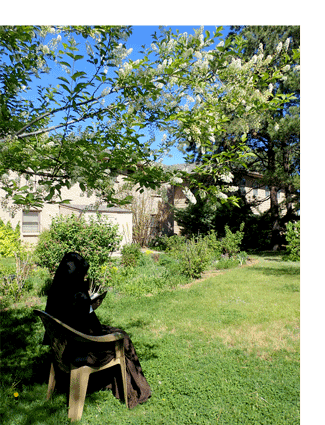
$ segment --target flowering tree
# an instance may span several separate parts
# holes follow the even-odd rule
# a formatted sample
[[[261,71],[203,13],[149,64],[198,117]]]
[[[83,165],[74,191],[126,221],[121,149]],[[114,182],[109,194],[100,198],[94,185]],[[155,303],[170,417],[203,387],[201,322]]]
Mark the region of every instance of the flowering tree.
[[[154,34],[151,46],[140,52],[141,58],[134,61],[128,58],[130,51],[125,44],[131,32],[131,27],[103,26],[97,27],[81,26],[41,27],[0,27],[0,49],[2,60],[0,67],[1,102],[0,131],[0,166],[1,186],[7,197],[19,205],[40,206],[46,201],[62,202],[61,189],[77,182],[82,190],[96,190],[108,204],[128,202],[116,197],[109,179],[119,173],[126,174],[128,180],[141,186],[153,188],[162,182],[176,177],[190,181],[203,192],[215,195],[223,189],[217,183],[233,161],[243,162],[248,153],[244,143],[238,143],[234,149],[223,152],[213,151],[214,138],[223,132],[229,118],[224,112],[225,107],[240,119],[248,109],[255,125],[262,110],[279,107],[290,95],[273,95],[268,87],[284,75],[285,67],[269,71],[267,58],[260,56],[243,62],[239,59],[243,41],[240,37],[216,45],[222,29],[218,27],[213,35],[198,28],[193,36],[163,29],[159,35]],[[202,150],[202,161],[194,173],[167,171],[154,161],[172,145],[183,147],[190,141]],[[160,149],[154,151],[151,145],[153,138],[143,141],[142,129],[154,127],[166,133]],[[251,123],[243,118],[243,134],[249,130]],[[197,179],[198,174],[209,177],[206,181]]]

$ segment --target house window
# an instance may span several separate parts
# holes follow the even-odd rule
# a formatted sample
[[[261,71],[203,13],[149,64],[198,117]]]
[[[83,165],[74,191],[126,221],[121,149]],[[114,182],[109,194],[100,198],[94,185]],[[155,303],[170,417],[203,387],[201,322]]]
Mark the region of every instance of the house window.
[[[268,186],[265,186],[265,197],[269,197],[270,195],[270,191]]]
[[[258,197],[258,187],[255,183],[253,190],[253,197],[256,198]]]
[[[246,184],[246,180],[244,179],[243,178],[240,184],[240,192],[243,194],[247,193],[246,192],[246,186],[245,188]]]
[[[277,193],[277,199],[279,202],[281,195],[281,191],[280,189]]]
[[[26,212],[24,210],[23,214],[22,223],[22,233],[40,233],[40,212],[36,211],[32,211]]]

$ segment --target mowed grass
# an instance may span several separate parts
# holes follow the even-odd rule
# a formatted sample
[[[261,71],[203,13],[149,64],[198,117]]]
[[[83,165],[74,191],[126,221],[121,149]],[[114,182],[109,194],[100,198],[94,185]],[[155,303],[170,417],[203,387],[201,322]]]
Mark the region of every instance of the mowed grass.
[[[299,424],[299,263],[282,262],[279,256],[259,257],[255,265],[228,270],[206,280],[151,296],[134,297],[110,295],[97,311],[102,322],[123,328],[129,333],[136,348],[145,374],[152,389],[152,398],[146,403],[128,411],[108,390],[87,395],[81,424],[230,424]],[[2,384],[2,424],[67,424],[66,394],[56,392],[51,402],[45,402],[48,373],[48,355],[44,347],[38,348],[42,335],[42,326],[27,309],[4,312],[6,339],[4,343],[4,378]],[[9,324],[26,323],[29,335],[24,337]],[[14,400],[13,391],[19,392],[19,400]]]

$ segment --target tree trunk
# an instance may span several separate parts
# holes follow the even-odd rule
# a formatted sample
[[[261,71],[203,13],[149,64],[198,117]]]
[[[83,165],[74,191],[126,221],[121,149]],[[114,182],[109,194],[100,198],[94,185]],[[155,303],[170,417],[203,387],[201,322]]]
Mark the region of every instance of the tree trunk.
[[[287,180],[284,186],[285,197],[286,213],[285,218],[285,222],[292,220],[294,215],[294,211],[292,199],[292,196],[294,192],[294,188],[292,184],[290,182],[290,161],[289,150],[285,142],[282,143],[283,159],[283,169]]]
[[[270,191],[270,197],[271,205],[270,212],[273,219],[273,223],[271,236],[271,240],[272,250],[277,252],[280,248],[281,239],[280,234],[280,222],[279,207],[277,197],[277,187],[273,186],[271,186]]]
[[[280,230],[280,218],[278,201],[277,196],[278,188],[276,184],[275,178],[276,168],[276,162],[275,151],[274,146],[271,140],[269,140],[268,147],[268,169],[272,178],[271,177],[270,194],[270,213],[273,220],[273,224],[272,228],[271,239],[272,250],[277,252],[280,248],[281,241]]]

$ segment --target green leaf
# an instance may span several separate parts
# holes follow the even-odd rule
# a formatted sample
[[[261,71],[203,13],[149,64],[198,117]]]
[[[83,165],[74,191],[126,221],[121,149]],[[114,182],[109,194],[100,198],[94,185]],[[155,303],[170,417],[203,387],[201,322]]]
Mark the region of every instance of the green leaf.
[[[69,62],[63,61],[58,62],[62,65],[66,66],[70,68],[71,68],[71,64],[67,63]]]
[[[59,85],[71,94],[71,89],[64,84],[59,84]]]
[[[70,84],[70,81],[64,77],[60,76],[56,78],[61,79],[59,80],[63,81],[68,84]]]
[[[77,80],[75,79],[82,77],[82,76],[86,76],[88,75],[84,72],[82,71],[78,71],[71,76],[71,78],[75,81]]]

